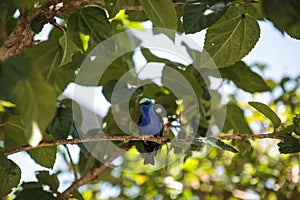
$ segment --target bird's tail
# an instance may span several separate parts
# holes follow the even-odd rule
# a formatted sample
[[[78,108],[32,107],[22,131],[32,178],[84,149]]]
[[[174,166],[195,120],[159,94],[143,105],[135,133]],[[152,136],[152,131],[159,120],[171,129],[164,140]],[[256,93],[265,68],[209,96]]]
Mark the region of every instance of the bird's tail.
[[[154,160],[155,152],[148,152],[150,153],[145,153],[144,164],[144,165],[149,164],[154,165],[155,164]]]

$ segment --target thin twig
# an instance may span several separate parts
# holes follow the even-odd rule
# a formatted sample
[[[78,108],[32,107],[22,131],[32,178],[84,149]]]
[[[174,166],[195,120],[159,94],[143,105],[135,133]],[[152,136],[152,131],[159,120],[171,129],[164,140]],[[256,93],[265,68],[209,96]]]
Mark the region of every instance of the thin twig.
[[[123,151],[120,150],[114,153],[114,154],[107,159],[106,159],[104,163],[99,167],[94,168],[89,171],[82,177],[77,181],[73,182],[65,191],[57,196],[57,199],[60,200],[68,199],[68,198],[73,192],[73,191],[91,181],[97,178],[99,174],[103,172],[104,170],[110,166],[112,161],[122,154]]]
[[[66,150],[70,161],[70,165],[71,165],[75,180],[76,181],[78,181],[78,178],[77,171],[74,164],[71,154],[67,145],[64,145],[64,146]]]
[[[88,142],[107,141],[149,141],[156,142],[160,144],[166,143],[169,140],[165,137],[154,137],[149,135],[145,135],[140,137],[130,136],[98,136],[82,138],[69,139],[65,140],[44,141],[42,142],[38,145],[33,147],[34,146],[27,145],[4,151],[4,155],[10,155],[18,152],[25,151],[37,148],[60,145],[69,144],[75,144]],[[236,139],[234,140],[256,139],[262,139],[266,138],[273,139],[278,139],[282,140],[283,138],[284,137],[273,134],[255,134],[257,135],[249,134],[231,134],[233,135],[228,135],[216,136],[214,137],[220,140],[229,140]],[[193,140],[189,139],[178,139],[179,142],[183,144],[191,144]],[[198,141],[202,141],[204,139],[202,138],[197,138]]]

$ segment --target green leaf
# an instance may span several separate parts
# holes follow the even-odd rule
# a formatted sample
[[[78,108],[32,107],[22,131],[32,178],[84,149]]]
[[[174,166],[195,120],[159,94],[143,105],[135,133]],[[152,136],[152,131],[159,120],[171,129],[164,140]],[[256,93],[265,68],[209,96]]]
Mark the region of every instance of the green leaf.
[[[13,17],[15,13],[17,8],[15,6],[13,1],[0,1],[0,14],[1,12],[0,19],[1,22],[0,25],[1,34],[0,39],[0,45],[1,47],[4,41],[10,34],[14,29],[16,25],[17,20]]]
[[[10,149],[18,147],[23,145],[27,145],[28,143],[28,141],[26,137],[25,138],[25,133],[24,124],[21,116],[19,115],[14,115],[9,117],[4,128],[5,135],[4,139],[5,149]]]
[[[212,137],[205,137],[207,138],[203,138],[203,140],[205,143],[218,148],[229,151],[234,153],[238,153],[238,151],[236,149],[229,145],[216,138]]]
[[[233,130],[233,133],[250,134],[252,134],[252,131],[249,126],[245,119],[243,110],[236,105],[231,103],[226,105],[226,116],[224,124],[222,128],[223,132],[227,132],[231,130]],[[223,120],[216,120],[218,121],[222,121]],[[217,119],[217,116],[215,116],[216,118]]]
[[[28,78],[30,71],[31,67],[29,59],[18,55],[19,56],[14,56],[9,58],[2,63],[0,63],[0,83],[1,87],[0,94],[0,99],[7,100],[11,100],[14,102],[15,98],[12,91],[15,86]]]
[[[171,61],[165,58],[161,58],[153,54],[150,50],[150,49],[145,48],[141,48],[141,51],[143,55],[147,61],[148,62],[156,62],[165,63],[167,65],[174,67],[180,67],[185,68],[186,66],[180,63]]]
[[[247,153],[251,150],[251,144],[249,140],[242,140],[244,141],[237,140],[236,142],[238,150],[241,155],[245,155]]]
[[[184,8],[183,21],[183,27],[186,33],[193,33],[198,32],[210,26],[219,20],[224,14],[227,9],[227,5],[223,1],[215,0],[188,0],[185,4]]]
[[[73,125],[73,114],[71,109],[63,107],[58,107],[56,113],[55,117],[49,125],[47,131],[57,139],[67,139],[67,138],[70,133],[71,129]]]
[[[172,85],[178,85],[177,90],[178,91],[182,94],[190,95],[191,90],[194,90],[195,93],[198,98],[200,105],[200,99],[202,98],[203,90],[201,86],[204,82],[201,76],[198,72],[192,65],[186,66],[180,63],[171,61],[167,59],[163,58],[161,58],[153,54],[152,53],[149,49],[143,48],[141,50],[143,55],[149,63],[150,62],[156,62],[165,63],[167,67],[164,67],[162,77],[162,81],[165,86]],[[171,66],[174,70],[169,69]]]
[[[38,182],[42,185],[46,185],[50,186],[50,189],[55,192],[56,192],[59,186],[59,181],[56,174],[54,174],[50,175],[48,171],[39,171],[37,175]]]
[[[134,84],[136,79],[136,74],[134,73],[126,73],[134,66],[132,58],[133,54],[134,53],[130,52],[121,56],[118,58],[106,68],[103,74],[101,75],[100,80],[98,84],[100,85],[104,85],[108,83],[109,81],[114,80],[119,80],[122,76],[126,74],[126,75],[127,76],[123,77],[127,81],[132,81],[132,83],[130,82],[128,83]],[[93,71],[94,70],[87,70],[82,76],[85,81],[89,81],[89,75],[92,75]],[[98,63],[104,62],[103,61],[96,59],[95,61],[96,65],[98,61]],[[94,73],[95,74],[98,72]]]
[[[19,166],[9,159],[8,159],[2,154],[0,154],[1,163],[0,168],[0,183],[1,187],[0,192],[0,198],[1,198],[9,194],[12,190],[12,188],[17,187],[20,181],[21,177],[21,171],[19,167]]]
[[[49,168],[53,168],[56,159],[57,147],[58,146],[51,146],[47,147],[44,147],[32,149],[27,151],[27,152],[36,163],[44,167]],[[55,139],[51,136],[52,135],[47,134],[43,134],[43,141],[51,141]]]
[[[82,54],[77,54],[73,56],[72,62],[62,67],[59,67],[62,61],[63,53],[62,49],[57,40],[50,40],[52,39],[46,41],[30,47],[25,50],[25,55],[29,57],[32,61],[33,66],[40,69],[47,82],[51,84],[56,90],[57,95],[60,95],[64,90],[68,83],[75,80],[75,70],[80,67],[82,60]]]
[[[15,200],[29,200],[34,199],[51,200],[55,200],[56,198],[50,193],[45,191],[41,188],[29,188],[27,189],[23,189],[21,192],[17,193]]]
[[[102,92],[106,99],[108,101],[112,104],[117,104],[128,101],[128,100],[133,98],[141,94],[142,92],[142,88],[136,88],[138,89],[133,88],[129,88],[127,84],[123,81],[119,80],[111,80],[104,85],[103,88]],[[114,91],[115,89],[115,93]]]
[[[60,65],[63,53],[62,49],[57,40],[50,39],[50,40],[45,41],[40,43],[36,45],[31,46],[25,49],[25,55],[31,59],[32,63],[33,66],[40,69],[42,73],[46,78],[48,81],[51,76],[52,71]]]
[[[171,0],[140,0],[140,2],[143,7],[146,14],[153,23],[155,27],[165,28],[173,30],[177,30],[177,16],[176,11]]]
[[[55,162],[57,150],[57,148],[56,146],[52,146],[50,147],[43,147],[35,149],[34,149],[27,151],[30,156],[34,159],[34,161],[44,167],[49,168],[53,168]]]
[[[299,13],[300,5],[300,1],[296,0],[283,1],[279,0],[264,0],[263,3],[263,8],[267,19],[273,22],[273,23],[280,31],[284,32],[284,31],[288,33],[291,36],[295,38],[300,39],[300,17]]]
[[[67,25],[70,32],[70,35],[72,39],[78,47],[82,47],[83,49],[83,43],[80,38],[80,34],[89,35],[90,37],[89,43],[89,47],[93,47],[111,36],[112,36],[112,29],[110,24],[107,18],[106,14],[104,10],[98,7],[94,6],[87,6],[89,7],[84,7],[77,12],[72,14],[71,15],[68,20],[68,24]]]
[[[56,108],[56,97],[55,93],[53,89],[50,85],[45,82],[40,72],[37,68],[33,68],[27,81],[23,84],[18,86],[19,98],[18,97],[17,107],[24,122],[26,134],[25,134],[30,144],[35,145],[39,142],[37,137],[41,136],[41,131],[44,131],[54,116]],[[39,128],[40,133],[36,132]],[[36,123],[36,127],[34,126]]]
[[[131,21],[138,21],[142,22],[148,20],[150,19],[148,17],[144,11],[145,10],[135,11],[136,10],[129,11],[131,10],[126,10],[125,14],[128,15],[128,19]]]
[[[287,136],[289,137],[285,137],[283,141],[279,143],[278,144],[280,153],[285,154],[297,153],[300,152],[300,145],[299,141],[295,138],[291,136]]]
[[[25,9],[29,9],[33,7],[34,5],[38,3],[41,4],[47,1],[45,0],[12,0],[15,5],[19,8]]]
[[[241,5],[240,7],[233,6],[228,9],[223,17],[217,22],[213,25],[208,28],[207,30],[204,49],[208,52],[214,61],[218,68],[226,67],[231,65],[240,60],[249,53],[259,39],[260,33],[259,25],[255,19],[247,14],[244,15],[244,9]]]
[[[201,105],[201,101],[203,92],[202,88],[198,80],[197,79],[197,74],[194,74],[190,72],[194,69],[192,69],[192,66],[190,66],[184,71],[178,68],[171,68],[167,66],[163,68],[162,75],[162,82],[164,86],[169,88],[171,91],[175,91],[178,93],[175,95],[182,95],[176,97],[181,98],[188,96],[192,96],[191,98],[195,100],[197,98],[199,104],[197,105]]]
[[[293,123],[294,125],[293,126],[294,128],[293,132],[294,130],[295,134],[300,135],[300,114],[296,114],[296,115],[297,116],[293,117]]]
[[[251,93],[258,92],[270,91],[269,87],[261,76],[251,70],[243,61],[239,61],[233,65],[225,68],[220,69],[221,76],[230,80],[234,82],[235,85],[239,88]]]
[[[70,37],[69,32],[65,30],[63,35],[59,40],[59,42],[63,50],[63,57],[61,62],[61,66],[66,64],[72,61],[72,58],[77,52],[82,53],[84,52],[74,43]]]
[[[291,135],[294,131],[297,135],[296,128],[296,126],[294,125],[291,125],[287,126],[283,128],[280,129],[282,130],[276,130],[276,135],[281,135],[285,136],[286,135]]]
[[[163,107],[166,111],[167,115],[171,115],[171,114],[175,113],[175,112],[177,108],[176,100],[177,98],[176,97],[168,88],[159,86],[154,83],[150,83],[143,86],[143,96],[152,99],[154,99],[156,104],[162,105]]]
[[[296,114],[294,118],[293,116],[293,124],[300,127],[300,114]]]
[[[39,33],[43,28],[43,27],[47,22],[46,18],[43,16],[39,16],[35,18],[30,22],[31,29],[36,33]]]
[[[280,126],[281,122],[280,118],[279,118],[275,112],[266,105],[262,103],[258,102],[249,102],[248,104],[250,105],[265,116],[271,121],[274,127],[274,129],[275,129]]]
[[[259,20],[263,20],[265,19],[262,3],[248,3],[247,6],[247,13],[252,16],[256,19]]]
[[[79,192],[77,188],[72,194],[75,199],[80,200],[84,200],[84,198],[80,192]]]
[[[10,167],[10,163],[6,156],[1,152],[0,153],[0,168],[7,169]]]
[[[125,0],[105,0],[105,6],[108,12],[110,18],[114,17],[126,4]]]

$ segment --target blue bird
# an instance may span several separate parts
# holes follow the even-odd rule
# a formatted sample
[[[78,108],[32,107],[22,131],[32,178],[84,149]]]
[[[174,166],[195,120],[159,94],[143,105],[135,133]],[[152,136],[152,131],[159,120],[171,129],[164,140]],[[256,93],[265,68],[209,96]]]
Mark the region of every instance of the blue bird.
[[[163,131],[163,123],[162,118],[155,110],[153,103],[150,99],[146,98],[144,98],[139,102],[140,106],[142,115],[140,117],[139,121],[140,131],[139,129],[140,135],[151,135],[155,137],[162,137]],[[144,164],[150,164],[154,165],[155,164],[154,159],[154,157],[157,153],[158,148],[159,149],[160,145],[159,143],[153,142],[148,141],[148,142],[143,141],[143,143],[144,149],[146,153],[145,155]]]

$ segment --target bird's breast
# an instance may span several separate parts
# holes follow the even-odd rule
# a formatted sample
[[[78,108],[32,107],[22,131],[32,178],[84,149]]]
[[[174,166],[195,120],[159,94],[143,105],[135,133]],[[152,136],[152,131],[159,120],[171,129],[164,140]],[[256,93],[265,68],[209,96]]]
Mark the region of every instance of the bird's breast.
[[[150,118],[152,119],[148,118],[149,119],[145,118],[144,117],[144,121],[142,117],[142,121],[140,129],[140,133],[143,134],[153,135],[158,134],[161,130],[162,129],[160,121],[158,116],[154,117]]]

